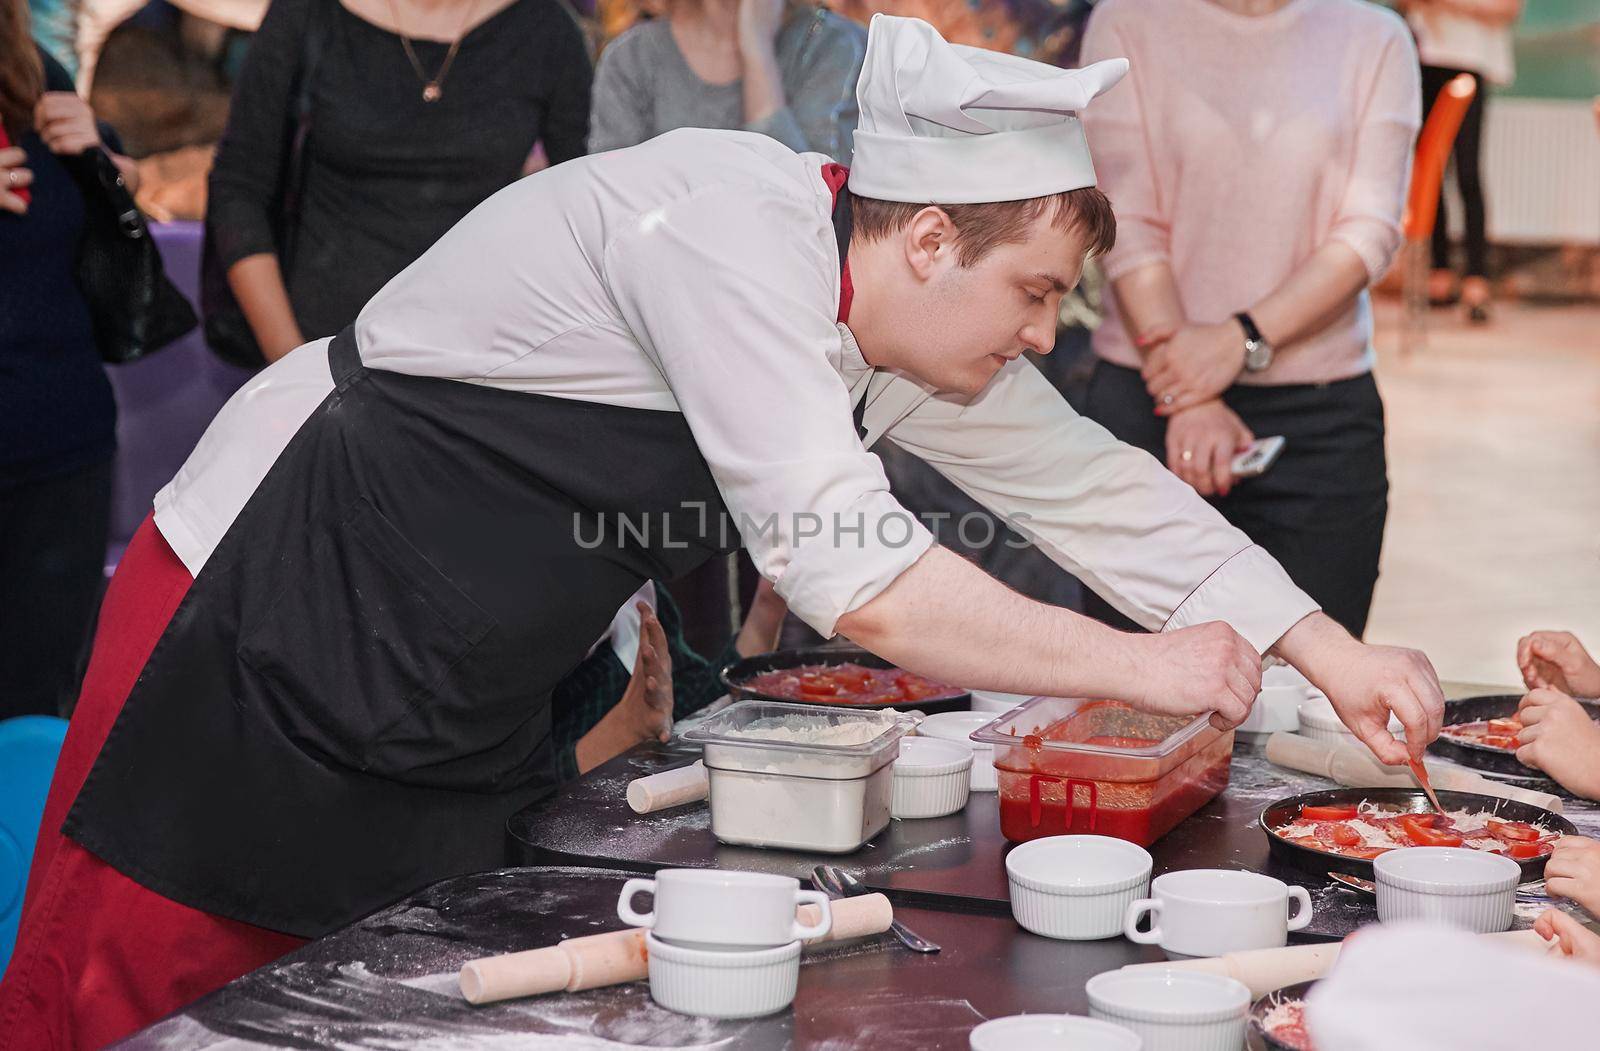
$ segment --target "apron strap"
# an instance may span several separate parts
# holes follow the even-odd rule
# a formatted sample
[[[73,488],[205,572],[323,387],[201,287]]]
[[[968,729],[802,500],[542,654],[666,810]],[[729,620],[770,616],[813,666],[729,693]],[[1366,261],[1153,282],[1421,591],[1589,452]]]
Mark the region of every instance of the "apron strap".
[[[853,298],[853,287],[848,266],[848,250],[853,228],[853,218],[850,194],[846,190],[849,168],[838,164],[823,165],[822,176],[831,193],[833,205],[831,216],[836,238],[841,278],[839,314],[837,320],[841,323],[847,323]],[[867,433],[864,418],[871,391],[871,381],[869,377],[866,391],[853,409],[853,420],[858,437],[864,440]]]
[[[353,325],[347,326],[334,337],[328,350],[330,371],[336,388],[342,388],[364,369],[361,359]]]

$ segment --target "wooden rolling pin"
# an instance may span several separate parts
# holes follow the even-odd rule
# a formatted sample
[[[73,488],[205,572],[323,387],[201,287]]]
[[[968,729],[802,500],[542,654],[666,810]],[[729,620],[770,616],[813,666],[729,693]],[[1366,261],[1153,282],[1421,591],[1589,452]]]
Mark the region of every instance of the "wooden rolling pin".
[[[1281,732],[1270,735],[1265,753],[1269,761],[1284,767],[1325,777],[1347,786],[1369,788],[1416,788],[1416,783],[1406,767],[1392,767],[1382,764],[1363,745],[1324,741]],[[1556,795],[1508,785],[1457,767],[1434,763],[1424,763],[1434,789],[1477,793],[1532,804],[1554,812],[1562,812],[1562,800]]]
[[[697,760],[692,764],[633,780],[627,785],[626,798],[631,808],[639,815],[706,799],[709,791],[708,777],[702,761]]]
[[[1259,997],[1284,986],[1322,978],[1327,974],[1338,957],[1343,943],[1330,942],[1235,952],[1212,958],[1127,965],[1122,970],[1172,969],[1205,972],[1233,978],[1250,988],[1252,997]],[[1480,935],[1507,945],[1545,953],[1549,945],[1532,929]]]
[[[634,928],[565,940],[553,946],[470,961],[461,968],[459,980],[462,996],[472,1004],[485,1004],[513,998],[561,991],[574,992],[643,979],[648,975],[645,930]],[[809,946],[887,932],[893,920],[892,906],[883,894],[871,894],[831,901],[832,925],[828,934],[805,943]],[[799,921],[810,926],[821,919],[818,906],[809,904],[797,908]]]

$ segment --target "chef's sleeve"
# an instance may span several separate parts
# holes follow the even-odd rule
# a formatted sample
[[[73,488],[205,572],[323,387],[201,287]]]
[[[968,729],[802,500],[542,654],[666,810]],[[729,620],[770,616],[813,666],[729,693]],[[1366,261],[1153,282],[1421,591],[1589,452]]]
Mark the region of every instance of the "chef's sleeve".
[[[1319,608],[1271,557],[1147,453],[1115,440],[1103,427],[1078,415],[1029,361],[1017,360],[1005,367],[979,396],[969,399],[935,395],[890,429],[888,438],[931,465],[1134,621],[1152,630],[1170,630],[1216,620],[1227,621],[1260,652],[1269,648],[1296,622]]]
[[[637,217],[610,239],[603,256],[604,274],[623,319],[668,383],[755,564],[797,615],[827,637],[840,617],[873,599],[933,544],[932,534],[892,498],[880,461],[864,449],[853,428],[850,394],[829,359],[839,353],[840,335],[834,324],[840,274],[832,230],[814,199],[708,185],[694,195]]]

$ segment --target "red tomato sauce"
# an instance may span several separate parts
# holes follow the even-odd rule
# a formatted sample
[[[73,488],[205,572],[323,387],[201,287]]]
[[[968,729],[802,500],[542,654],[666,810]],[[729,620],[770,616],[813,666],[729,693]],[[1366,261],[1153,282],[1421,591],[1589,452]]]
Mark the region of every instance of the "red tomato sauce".
[[[853,663],[835,665],[813,664],[765,672],[739,683],[742,687],[772,697],[835,705],[888,705],[949,698],[966,692],[898,668],[872,668]]]

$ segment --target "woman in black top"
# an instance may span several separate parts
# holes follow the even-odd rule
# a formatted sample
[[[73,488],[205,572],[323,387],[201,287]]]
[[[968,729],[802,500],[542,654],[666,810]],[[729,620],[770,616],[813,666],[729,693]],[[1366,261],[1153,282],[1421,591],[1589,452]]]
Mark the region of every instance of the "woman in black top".
[[[84,223],[84,201],[63,160],[102,142],[91,108],[75,92],[68,72],[33,45],[27,22],[28,6],[19,0],[0,1],[0,116],[10,148],[0,149],[0,719],[23,714],[67,714],[76,696],[84,641],[94,618],[102,583],[108,529],[116,413],[112,393],[95,345],[89,311],[75,278],[79,242]],[[111,153],[131,185],[138,175],[131,161]]]
[[[364,303],[478,203],[522,175],[535,145],[541,141],[552,164],[584,153],[592,69],[579,27],[561,0],[274,0],[253,41],[235,90],[228,124],[210,178],[208,221],[222,265],[268,361],[276,359],[307,340],[332,335],[354,320]],[[314,19],[327,33],[313,77],[312,115],[294,252],[283,274],[272,234],[305,35]]]

